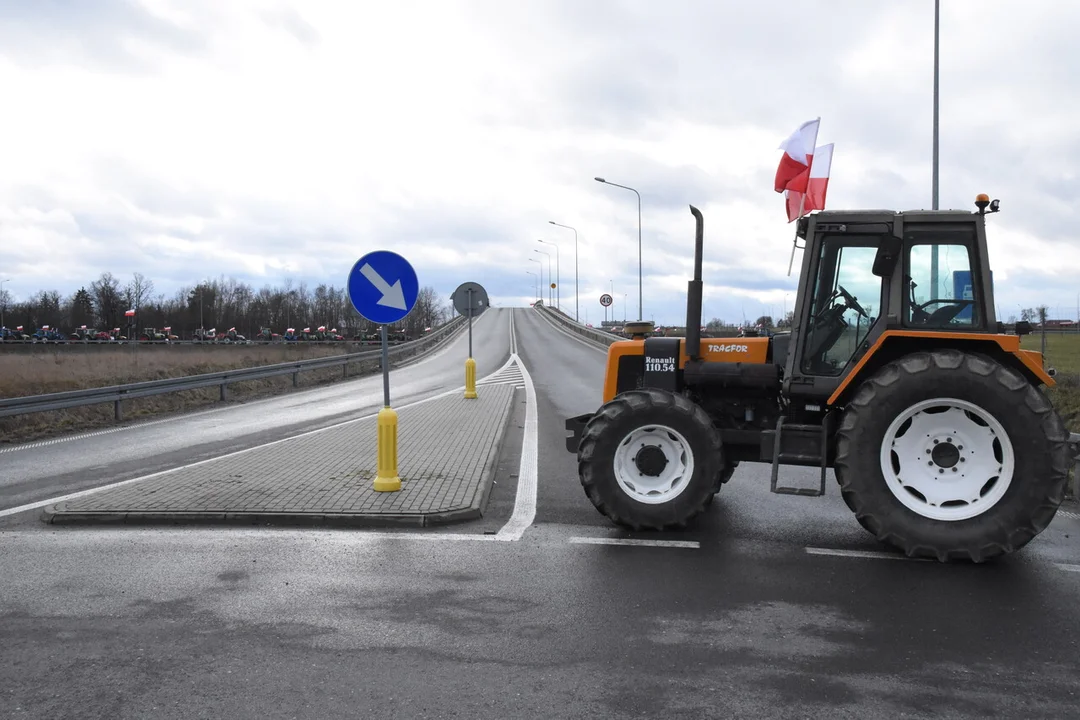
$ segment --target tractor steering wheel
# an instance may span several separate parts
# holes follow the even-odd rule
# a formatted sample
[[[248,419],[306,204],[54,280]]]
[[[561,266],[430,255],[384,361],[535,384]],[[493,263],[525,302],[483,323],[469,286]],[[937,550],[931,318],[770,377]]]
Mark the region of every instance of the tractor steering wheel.
[[[867,311],[857,302],[856,298],[851,295],[842,285],[837,285],[838,289],[844,298],[849,307],[855,310],[860,315],[864,317],[869,318]]]

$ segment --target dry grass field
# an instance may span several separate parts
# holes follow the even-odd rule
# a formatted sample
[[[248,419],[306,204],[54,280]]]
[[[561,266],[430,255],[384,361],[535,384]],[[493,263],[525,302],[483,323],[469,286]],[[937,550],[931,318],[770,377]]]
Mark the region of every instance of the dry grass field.
[[[184,346],[114,347],[74,346],[18,348],[0,350],[0,397],[18,397],[224,371],[375,349],[350,345],[279,345],[265,346]],[[114,426],[112,403],[99,405],[0,419],[0,442],[15,443],[40,439],[62,433]],[[213,387],[124,401],[125,421],[213,405],[218,401],[218,388]],[[230,384],[230,399],[245,400],[292,390],[292,376]],[[340,380],[344,377],[340,367],[300,373],[299,387],[310,387]],[[366,366],[352,365],[350,377],[376,370],[378,365]]]

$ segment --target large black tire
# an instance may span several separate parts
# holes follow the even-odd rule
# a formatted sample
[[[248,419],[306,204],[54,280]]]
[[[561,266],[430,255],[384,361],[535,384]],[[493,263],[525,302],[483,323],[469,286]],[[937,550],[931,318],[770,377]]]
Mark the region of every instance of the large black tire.
[[[716,489],[718,475],[722,462],[722,448],[719,434],[703,409],[682,395],[655,389],[643,389],[622,393],[601,408],[585,427],[578,449],[579,477],[587,495],[598,511],[619,525],[636,530],[659,530],[685,527],[689,521],[703,511]],[[666,502],[650,503],[636,499],[619,485],[616,468],[618,451],[632,433],[652,426],[666,426],[683,437],[693,465],[681,490]]]
[[[901,549],[909,557],[982,562],[1020,549],[1049,525],[1065,495],[1068,464],[1068,431],[1045,395],[1017,372],[985,356],[952,350],[915,353],[886,365],[860,386],[845,410],[838,430],[835,469],[845,503],[853,510],[859,523],[881,541]],[[982,497],[946,510],[947,502],[934,507],[923,502],[924,513],[975,512],[980,499],[992,504],[979,514],[960,519],[933,518],[915,511],[899,500],[887,483],[881,451],[891,424],[899,415],[920,402],[939,398],[964,401],[978,407],[999,423],[1012,450],[1013,472],[1008,480],[1003,473],[997,481],[982,486]],[[908,440],[901,424],[895,446],[889,438],[890,450],[903,447],[903,465],[898,452],[890,455],[890,466],[910,487],[946,488],[926,483],[928,475],[974,483],[979,474],[970,473],[972,480],[967,481],[951,467],[942,468],[932,459],[937,450],[931,433],[922,432],[936,422],[931,420]],[[990,476],[1008,465],[1000,438],[990,451]],[[973,455],[968,465],[959,465],[960,454],[947,447],[956,468],[988,467]],[[914,506],[927,496],[905,490],[899,480],[893,484]],[[1009,482],[1006,490],[994,501],[996,483]],[[986,427],[981,444],[993,429],[983,421],[972,424]],[[941,442],[952,443],[943,436],[952,432],[944,423]]]

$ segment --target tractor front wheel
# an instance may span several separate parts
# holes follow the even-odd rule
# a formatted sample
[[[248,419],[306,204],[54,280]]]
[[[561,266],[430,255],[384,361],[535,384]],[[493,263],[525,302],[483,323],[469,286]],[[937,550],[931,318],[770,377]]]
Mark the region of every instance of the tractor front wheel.
[[[722,461],[720,437],[703,409],[682,395],[655,389],[643,389],[622,393],[601,408],[584,429],[578,452],[579,476],[587,495],[597,509],[615,523],[635,530],[680,528],[704,510],[716,490],[717,478]]]
[[[866,530],[912,557],[981,562],[1020,549],[1048,526],[1063,498],[1067,479],[1068,432],[1047,397],[1017,372],[985,356],[950,350],[916,353],[891,362],[862,384],[848,405],[837,435],[836,473],[844,499]]]

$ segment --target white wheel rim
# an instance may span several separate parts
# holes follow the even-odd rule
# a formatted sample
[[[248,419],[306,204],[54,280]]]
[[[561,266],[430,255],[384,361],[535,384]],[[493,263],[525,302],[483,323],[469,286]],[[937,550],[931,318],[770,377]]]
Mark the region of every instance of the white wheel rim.
[[[910,407],[894,419],[885,433],[880,452],[880,466],[888,488],[904,506],[923,517],[944,521],[960,521],[985,513],[1005,495],[1013,479],[1015,460],[1013,446],[1004,428],[991,414],[973,403],[951,398],[938,398],[920,402]]]
[[[688,487],[694,471],[693,451],[689,442],[680,433],[669,427],[661,425],[647,425],[631,431],[618,446],[614,459],[614,470],[616,481],[622,490],[636,501],[647,504],[661,504],[672,501]],[[647,447],[659,448],[667,462],[657,476],[650,476],[640,470],[636,460],[640,451]]]

